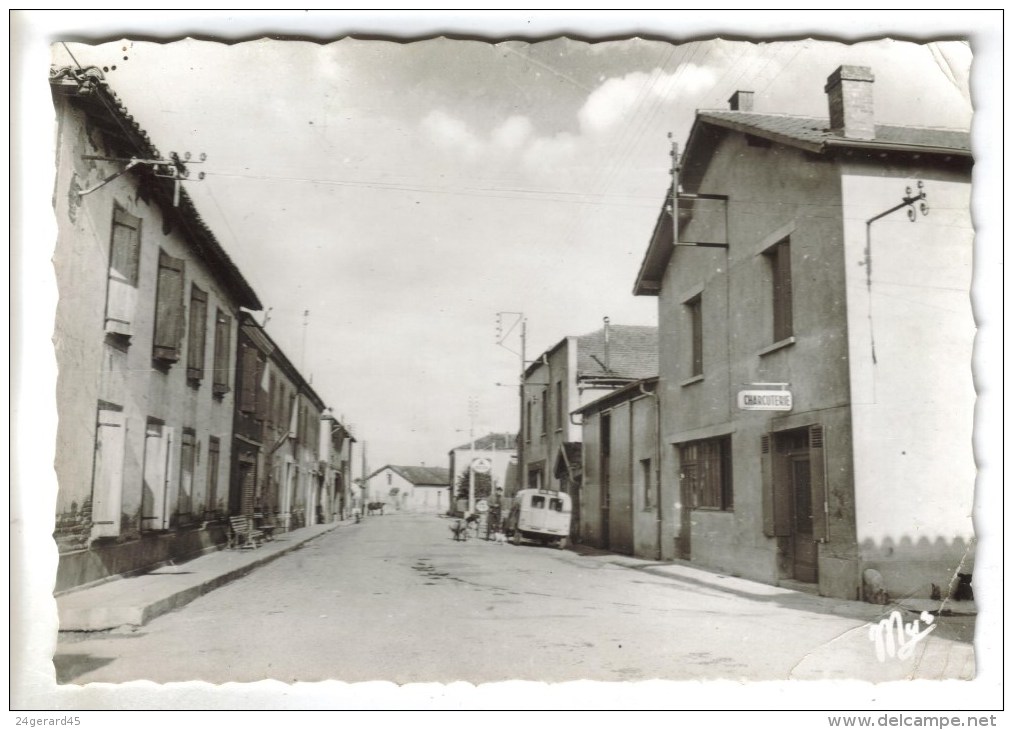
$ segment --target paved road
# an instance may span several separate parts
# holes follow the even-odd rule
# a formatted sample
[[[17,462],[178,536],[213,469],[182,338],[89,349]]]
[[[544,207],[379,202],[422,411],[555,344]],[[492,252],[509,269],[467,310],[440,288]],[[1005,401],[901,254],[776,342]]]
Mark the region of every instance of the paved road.
[[[973,651],[969,643],[952,640],[953,627],[929,636],[911,659],[879,662],[868,638],[868,624],[862,616],[839,615],[841,603],[687,569],[677,574],[659,566],[624,567],[606,558],[546,547],[502,545],[474,539],[464,543],[452,541],[448,520],[432,516],[389,514],[335,530],[252,573],[134,631],[61,637],[55,660],[60,683],[205,680],[209,682],[298,681],[490,682],[517,679],[557,682],[581,679],[604,681],[715,679],[858,678],[874,681],[912,677],[972,677]]]

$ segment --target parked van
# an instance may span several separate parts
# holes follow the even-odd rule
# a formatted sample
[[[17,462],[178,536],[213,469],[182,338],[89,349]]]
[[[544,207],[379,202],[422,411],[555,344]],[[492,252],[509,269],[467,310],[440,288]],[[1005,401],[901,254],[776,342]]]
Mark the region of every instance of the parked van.
[[[563,492],[534,489],[525,489],[517,492],[505,523],[505,533],[515,545],[520,545],[524,539],[546,543],[553,542],[561,549],[566,547],[569,539],[572,511],[572,504],[570,496]]]

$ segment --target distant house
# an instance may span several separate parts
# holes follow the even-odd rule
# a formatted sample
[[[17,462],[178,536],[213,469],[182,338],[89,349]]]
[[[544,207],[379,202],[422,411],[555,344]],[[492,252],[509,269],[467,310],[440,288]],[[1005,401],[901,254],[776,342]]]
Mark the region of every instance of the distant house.
[[[874,74],[866,67],[841,66],[825,84],[829,117],[811,118],[755,111],[752,93],[736,92],[729,110],[698,111],[679,166],[677,192],[661,212],[635,284],[635,294],[658,297],[662,458],[663,553],[766,582],[796,581],[827,595],[853,599],[868,594],[862,578],[870,568],[880,573],[883,589],[895,596],[947,595],[958,573],[971,574],[975,555],[971,516],[976,469],[971,445],[975,402],[971,363],[975,329],[970,297],[973,231],[970,209],[972,155],[967,131],[877,124],[873,111]]]
[[[410,466],[387,465],[375,471],[367,477],[369,502],[385,502],[385,509],[410,512],[442,514],[447,512],[450,501],[450,471],[444,467]]]
[[[574,505],[574,530],[579,529],[581,505],[579,483],[579,453],[582,431],[580,424],[571,420],[571,413],[602,395],[644,378],[656,376],[658,371],[658,329],[650,326],[611,325],[607,319],[604,328],[585,335],[565,337],[537,358],[525,371],[522,391],[520,436],[518,442],[518,475],[522,488],[541,488],[570,492]]]
[[[490,473],[493,487],[503,487],[506,494],[513,493],[515,485],[510,483],[509,478],[512,474],[511,466],[516,464],[517,452],[516,447],[517,435],[513,433],[490,433],[475,439],[474,445],[470,442],[456,447],[449,452],[450,484],[455,488],[462,477],[468,473],[469,464],[475,459],[487,459],[491,466]]]
[[[260,310],[260,300],[167,169],[130,161],[164,159],[104,80],[100,69],[54,68],[49,79],[58,123],[56,137],[57,165],[53,200],[58,227],[54,264],[60,294],[54,337],[59,374],[57,397],[59,420],[55,466],[59,482],[54,536],[60,552],[56,589],[62,590],[214,549],[225,541],[236,385],[234,368],[240,308]]]

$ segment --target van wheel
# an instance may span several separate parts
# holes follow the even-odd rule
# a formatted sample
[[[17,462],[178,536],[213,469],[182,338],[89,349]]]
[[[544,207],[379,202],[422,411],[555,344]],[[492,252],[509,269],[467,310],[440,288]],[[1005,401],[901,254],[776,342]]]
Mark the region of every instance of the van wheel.
[[[521,545],[522,540],[520,530],[515,529],[511,537],[511,542],[515,545]]]

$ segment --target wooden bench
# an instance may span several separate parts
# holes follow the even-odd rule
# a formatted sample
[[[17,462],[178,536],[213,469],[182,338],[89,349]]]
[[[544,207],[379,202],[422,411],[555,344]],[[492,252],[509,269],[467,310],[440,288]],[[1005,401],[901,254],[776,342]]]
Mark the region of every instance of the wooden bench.
[[[251,519],[246,516],[230,516],[229,520],[231,528],[231,532],[229,546],[230,549],[237,547],[245,549],[259,547],[264,538],[264,533],[254,527]]]
[[[269,517],[266,518],[262,513],[254,513],[253,518],[253,523],[256,529],[262,532],[266,541],[270,541],[273,540],[273,533],[276,528],[273,518]]]

